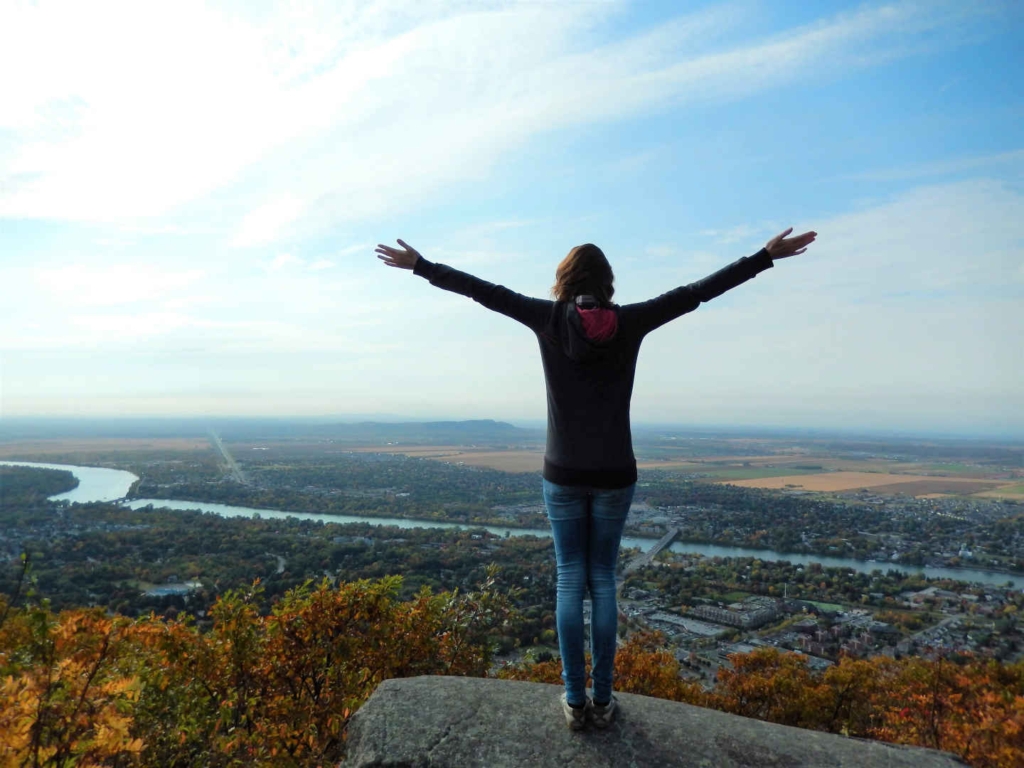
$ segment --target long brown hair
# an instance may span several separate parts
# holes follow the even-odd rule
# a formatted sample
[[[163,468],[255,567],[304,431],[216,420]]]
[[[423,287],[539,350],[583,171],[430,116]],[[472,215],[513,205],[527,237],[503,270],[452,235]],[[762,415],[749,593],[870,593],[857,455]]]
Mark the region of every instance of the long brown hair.
[[[579,295],[592,295],[603,305],[610,305],[614,290],[614,276],[611,266],[601,249],[595,245],[588,243],[572,248],[556,269],[556,281],[552,289],[555,300],[572,302]]]

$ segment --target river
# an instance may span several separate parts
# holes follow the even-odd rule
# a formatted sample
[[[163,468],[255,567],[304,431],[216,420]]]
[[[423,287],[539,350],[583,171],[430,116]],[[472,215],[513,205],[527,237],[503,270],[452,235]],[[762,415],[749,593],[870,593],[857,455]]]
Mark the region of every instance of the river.
[[[79,481],[79,486],[68,492],[52,496],[49,500],[58,501],[67,501],[75,503],[98,502],[109,502],[125,498],[132,484],[140,478],[127,471],[104,468],[17,461],[0,461],[0,465],[19,466],[71,471]]]
[[[997,586],[1009,583],[1016,588],[1024,587],[1024,577],[997,572],[962,568],[923,567],[808,554],[782,553],[771,550],[676,541],[669,547],[672,552],[700,554],[709,557],[755,557],[763,560],[786,561],[803,565],[818,563],[825,567],[842,567],[865,573],[878,569],[895,568],[906,573],[918,573],[930,578],[945,578]],[[149,506],[174,510],[199,510],[227,517],[260,517],[264,519],[284,519],[290,517],[327,523],[363,523],[409,528],[481,528],[500,536],[530,535],[550,538],[550,530],[494,526],[467,526],[436,521],[294,512],[260,509],[204,502],[157,499],[136,499],[122,503],[133,509]],[[27,462],[0,461],[0,465],[26,466],[71,471],[79,480],[79,486],[72,491],[50,497],[54,501],[64,500],[72,502],[118,501],[124,499],[137,476],[127,471],[102,468]],[[648,538],[624,537],[621,545],[646,550],[657,540]]]

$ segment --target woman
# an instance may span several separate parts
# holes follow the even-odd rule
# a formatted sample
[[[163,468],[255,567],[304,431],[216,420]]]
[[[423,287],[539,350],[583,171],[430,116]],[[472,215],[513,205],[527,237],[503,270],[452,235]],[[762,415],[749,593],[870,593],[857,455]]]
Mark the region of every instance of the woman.
[[[637,357],[642,340],[651,331],[773,266],[773,260],[801,254],[817,235],[812,231],[790,238],[791,227],[769,241],[757,254],[741,259],[702,280],[678,288],[649,301],[623,306],[612,304],[614,274],[602,251],[592,243],[574,247],[557,268],[553,301],[527,297],[441,264],[431,263],[400,239],[399,249],[379,244],[375,252],[387,266],[412,270],[435,286],[464,295],[529,327],[538,337],[547,388],[548,423],[543,475],[543,494],[552,528],[557,567],[556,621],[565,687],[561,703],[569,728],[582,729],[588,717],[600,729],[611,724],[617,705],[612,690],[617,624],[615,569],[622,532],[634,492],[637,475],[631,440],[629,410]],[[593,698],[588,698],[585,689],[583,598],[588,590],[592,601],[591,635]]]

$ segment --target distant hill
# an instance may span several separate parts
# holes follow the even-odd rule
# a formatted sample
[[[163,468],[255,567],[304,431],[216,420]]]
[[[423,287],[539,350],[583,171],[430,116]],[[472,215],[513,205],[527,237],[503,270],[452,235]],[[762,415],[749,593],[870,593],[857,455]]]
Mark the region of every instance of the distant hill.
[[[516,442],[543,439],[543,430],[518,428],[508,423],[488,419],[480,420],[419,422],[405,421],[362,421],[342,422],[320,418],[257,418],[189,417],[185,418],[61,419],[7,418],[0,421],[0,441],[83,437],[205,437],[211,428],[227,440],[329,438],[354,442],[398,441],[466,444],[474,442]]]

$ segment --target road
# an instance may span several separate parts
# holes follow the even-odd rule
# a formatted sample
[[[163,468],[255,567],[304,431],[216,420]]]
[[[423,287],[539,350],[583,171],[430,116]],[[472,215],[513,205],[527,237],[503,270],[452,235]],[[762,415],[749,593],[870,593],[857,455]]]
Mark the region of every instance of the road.
[[[214,431],[210,429],[209,434],[212,443],[224,459],[233,478],[241,484],[249,484],[237,463],[222,442],[218,434]]]

